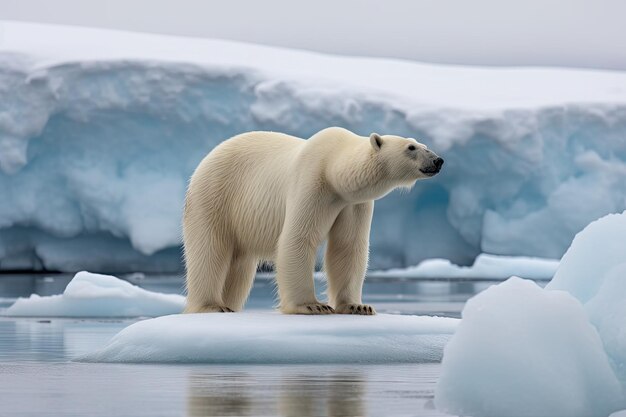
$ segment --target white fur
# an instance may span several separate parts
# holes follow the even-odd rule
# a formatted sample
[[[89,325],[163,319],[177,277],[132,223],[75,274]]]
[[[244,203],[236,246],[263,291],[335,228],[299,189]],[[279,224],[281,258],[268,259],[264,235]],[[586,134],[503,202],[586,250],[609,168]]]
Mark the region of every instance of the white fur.
[[[186,312],[196,312],[241,310],[250,292],[258,262],[264,260],[275,261],[281,312],[285,313],[326,314],[334,310],[316,300],[312,275],[317,247],[328,238],[325,261],[330,305],[339,313],[374,314],[374,309],[361,303],[361,292],[368,259],[369,234],[374,202],[397,187],[411,187],[417,179],[428,177],[419,170],[432,165],[436,155],[414,140],[395,136],[381,136],[374,134],[368,139],[341,128],[327,128],[307,140],[275,132],[251,132],[236,136],[220,144],[202,161],[191,178],[186,200],[183,224],[188,293]]]

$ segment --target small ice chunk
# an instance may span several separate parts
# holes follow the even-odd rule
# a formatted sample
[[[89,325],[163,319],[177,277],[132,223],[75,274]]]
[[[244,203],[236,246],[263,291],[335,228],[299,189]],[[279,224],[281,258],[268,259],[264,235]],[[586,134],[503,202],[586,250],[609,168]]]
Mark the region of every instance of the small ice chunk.
[[[83,271],[77,273],[67,286],[63,294],[43,297],[34,294],[27,298],[20,298],[6,310],[5,314],[9,316],[51,317],[134,317],[143,316],[152,317],[170,314],[179,313],[184,309],[185,299],[182,295],[172,294],[165,294],[148,291],[113,276],[96,274]]]
[[[458,415],[487,417],[530,416],[604,417],[623,407],[623,397],[620,385],[610,365],[597,331],[590,323],[581,303],[565,291],[546,291],[533,282],[514,277],[502,283],[492,287],[469,300],[463,312],[463,318],[455,334],[445,348],[441,376],[436,388],[435,404],[441,410]]]
[[[122,330],[101,350],[85,355],[77,360],[92,362],[237,363],[275,364],[280,363],[378,363],[401,362],[435,362],[441,359],[444,346],[457,326],[458,319],[435,317],[405,316],[381,314],[374,316],[331,315],[323,316],[286,315],[275,312],[259,312],[255,313],[172,315],[138,322]]]

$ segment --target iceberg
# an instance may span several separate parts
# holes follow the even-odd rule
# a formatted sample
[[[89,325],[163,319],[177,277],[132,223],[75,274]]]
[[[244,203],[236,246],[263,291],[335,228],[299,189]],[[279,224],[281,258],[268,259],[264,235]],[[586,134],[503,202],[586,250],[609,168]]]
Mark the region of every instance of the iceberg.
[[[0,44],[0,269],[21,269],[119,271],[175,271],[181,269],[180,219],[187,180],[202,157],[224,139],[249,130],[274,130],[305,137],[334,124],[367,136],[373,131],[418,138],[446,159],[446,167],[436,179],[416,185],[409,194],[393,193],[377,203],[372,227],[370,264],[373,269],[403,268],[429,258],[445,258],[458,265],[468,265],[481,252],[503,255],[561,258],[575,233],[596,217],[626,209],[626,141],[626,72],[538,68],[488,68],[434,65],[394,60],[342,57],[232,42],[3,21]]]
[[[182,295],[157,293],[145,290],[113,276],[97,274],[82,271],[77,273],[67,286],[62,295],[42,296],[34,294],[27,298],[18,298],[3,314],[8,316],[41,317],[151,317],[179,313],[184,309],[185,299]]]
[[[477,295],[468,302],[462,313],[462,321],[444,352],[441,377],[436,390],[436,406],[442,410],[468,416],[605,416],[626,406],[626,281],[626,260],[623,255],[626,238],[626,212],[605,216],[591,223],[577,235],[563,258],[553,279],[544,289],[529,281],[512,278]]]
[[[244,313],[170,315],[142,321],[132,324],[119,333],[102,349],[77,358],[78,361],[93,362],[172,363],[218,363],[222,364],[353,363],[430,362],[440,361],[443,348],[458,324],[458,319],[435,317],[405,316],[381,314],[374,316],[331,315],[323,316],[284,315],[276,312]]]
[[[416,266],[403,269],[393,269],[381,271],[372,271],[368,273],[368,277],[393,277],[435,279],[484,279],[505,280],[512,276],[516,276],[529,279],[540,280],[548,280],[553,277],[559,265],[559,260],[530,257],[516,257],[485,254],[480,254],[471,266],[458,266],[445,259],[426,259]]]
[[[623,405],[622,388],[611,367],[596,329],[590,323],[581,303],[565,291],[545,291],[533,282],[514,277],[477,295],[469,301],[463,311],[462,320],[454,336],[445,348],[441,375],[437,384],[435,402],[438,409],[457,415],[480,417],[558,416],[563,417],[605,417]]]

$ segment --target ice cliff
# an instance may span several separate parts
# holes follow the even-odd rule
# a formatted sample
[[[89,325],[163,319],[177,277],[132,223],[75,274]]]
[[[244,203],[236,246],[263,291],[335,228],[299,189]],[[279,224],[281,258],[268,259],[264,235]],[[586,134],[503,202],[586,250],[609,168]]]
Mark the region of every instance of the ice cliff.
[[[468,265],[479,252],[560,258],[575,233],[591,220],[626,207],[626,73],[556,69],[495,69],[428,65],[399,61],[339,57],[213,40],[169,37],[90,29],[3,22],[0,31],[0,269],[119,270],[167,271],[180,269],[180,215],[187,180],[199,160],[219,142],[242,131],[265,129],[307,137],[326,126],[339,125],[366,136],[373,131],[416,137],[447,159],[444,171],[435,179],[418,184],[409,194],[394,193],[377,203],[372,233],[371,267],[377,269],[413,265],[426,258],[437,257]]]

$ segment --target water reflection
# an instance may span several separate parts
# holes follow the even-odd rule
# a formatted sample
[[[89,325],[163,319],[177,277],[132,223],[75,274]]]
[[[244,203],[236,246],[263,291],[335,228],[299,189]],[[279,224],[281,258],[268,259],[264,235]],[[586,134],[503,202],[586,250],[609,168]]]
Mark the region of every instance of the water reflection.
[[[256,378],[259,373],[235,372],[218,373],[200,372],[193,372],[189,374],[187,408],[189,417],[212,416],[246,416],[275,415],[285,417],[331,416],[364,416],[368,414],[365,399],[366,395],[366,382],[363,374],[355,371],[345,371],[316,373],[312,366],[309,370],[281,375],[279,383],[271,383]]]
[[[94,320],[80,319],[42,318],[8,318],[0,317],[0,363],[18,361],[23,362],[68,360],[101,347],[116,333],[135,320]]]

